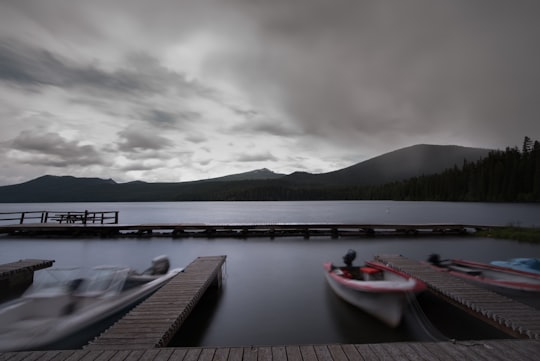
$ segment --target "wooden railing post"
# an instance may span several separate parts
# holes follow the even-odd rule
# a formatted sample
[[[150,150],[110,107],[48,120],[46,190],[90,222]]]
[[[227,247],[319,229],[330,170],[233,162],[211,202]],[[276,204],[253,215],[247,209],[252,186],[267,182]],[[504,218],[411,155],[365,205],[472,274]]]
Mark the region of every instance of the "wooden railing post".
[[[23,224],[24,222],[25,212],[21,212],[20,224]]]
[[[114,223],[117,224],[118,224],[118,213],[120,212],[117,211],[113,212],[115,213],[115,219]]]
[[[83,224],[87,225],[85,224],[87,224],[88,210],[85,210],[84,213]]]

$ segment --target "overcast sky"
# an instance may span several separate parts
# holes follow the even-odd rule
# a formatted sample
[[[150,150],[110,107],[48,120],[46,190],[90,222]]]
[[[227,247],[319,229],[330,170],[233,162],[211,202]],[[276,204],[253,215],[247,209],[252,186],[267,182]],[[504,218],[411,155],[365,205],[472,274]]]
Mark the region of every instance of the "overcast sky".
[[[449,144],[488,148],[520,147],[524,136],[540,140],[540,1],[456,0],[375,0],[371,1],[351,0],[151,0],[0,0],[0,185],[19,183],[45,174],[111,178],[119,182],[135,180],[176,182],[210,178],[262,168],[284,173],[303,171],[318,173],[339,169],[396,149],[420,143]]]

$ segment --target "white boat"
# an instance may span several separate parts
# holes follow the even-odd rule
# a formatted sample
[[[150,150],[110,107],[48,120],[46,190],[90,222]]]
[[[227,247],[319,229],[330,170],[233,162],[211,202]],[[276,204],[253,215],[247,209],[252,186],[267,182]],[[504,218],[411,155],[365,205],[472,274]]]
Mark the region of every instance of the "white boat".
[[[428,262],[436,269],[440,271],[447,272],[457,277],[485,285],[501,289],[507,289],[534,292],[540,292],[540,274],[522,271],[500,266],[471,261],[454,259],[444,260],[440,260],[438,255],[434,254],[429,257]]]
[[[516,270],[528,272],[533,273],[540,274],[540,258],[514,258],[507,261],[493,261],[489,263],[496,266],[510,268]]]
[[[351,251],[344,258],[346,266],[337,268],[330,262],[324,263],[323,265],[328,283],[335,293],[344,300],[368,313],[392,327],[397,327],[401,321],[404,309],[411,297],[415,297],[416,293],[423,291],[426,287],[425,283],[376,261],[366,262],[364,266],[354,268],[347,258]]]
[[[97,267],[84,277],[80,278],[81,269],[54,269],[42,270],[36,273],[33,285],[19,298],[0,306],[0,351],[11,351],[34,350],[44,348],[95,324],[137,303],[154,292],[183,269],[169,270],[169,261],[167,257],[161,256],[152,260],[152,267],[142,273],[137,273],[129,268],[121,267]]]

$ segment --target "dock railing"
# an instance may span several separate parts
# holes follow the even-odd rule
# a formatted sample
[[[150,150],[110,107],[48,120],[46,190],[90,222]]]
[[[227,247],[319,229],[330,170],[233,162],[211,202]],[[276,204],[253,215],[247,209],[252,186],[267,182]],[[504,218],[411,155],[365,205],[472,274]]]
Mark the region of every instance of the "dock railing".
[[[118,224],[118,211],[90,211],[86,210],[84,211],[34,211],[12,212],[4,212],[0,213],[0,222],[4,223],[6,222],[22,224],[33,223],[40,223],[73,224]]]

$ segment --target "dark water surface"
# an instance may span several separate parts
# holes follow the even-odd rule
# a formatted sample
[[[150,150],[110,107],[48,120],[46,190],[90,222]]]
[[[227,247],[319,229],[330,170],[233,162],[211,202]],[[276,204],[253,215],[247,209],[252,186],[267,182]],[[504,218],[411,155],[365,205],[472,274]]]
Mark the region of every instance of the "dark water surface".
[[[177,345],[200,346],[230,346],[328,343],[362,343],[432,339],[440,336],[439,330],[447,337],[461,339],[501,337],[501,335],[428,296],[420,297],[421,312],[411,308],[400,327],[391,329],[337,298],[326,284],[321,264],[326,261],[341,263],[341,258],[350,247],[358,252],[357,264],[379,254],[399,254],[423,261],[430,253],[438,253],[444,258],[460,258],[485,262],[516,257],[540,257],[540,247],[532,244],[467,236],[415,237],[342,238],[316,237],[311,238],[193,239],[150,238],[136,239],[62,238],[32,239],[0,237],[0,264],[24,258],[56,259],[55,267],[83,266],[88,267],[103,264],[128,265],[143,271],[155,255],[167,254],[174,268],[186,266],[198,256],[227,255],[224,284],[221,290],[209,292],[194,311],[175,341]],[[418,202],[190,202],[186,203],[93,203],[49,204],[0,204],[0,212],[30,210],[120,210],[120,223],[261,223],[326,222],[355,223],[369,222],[382,223],[458,223],[540,226],[540,205]],[[426,314],[439,331],[421,321]]]

